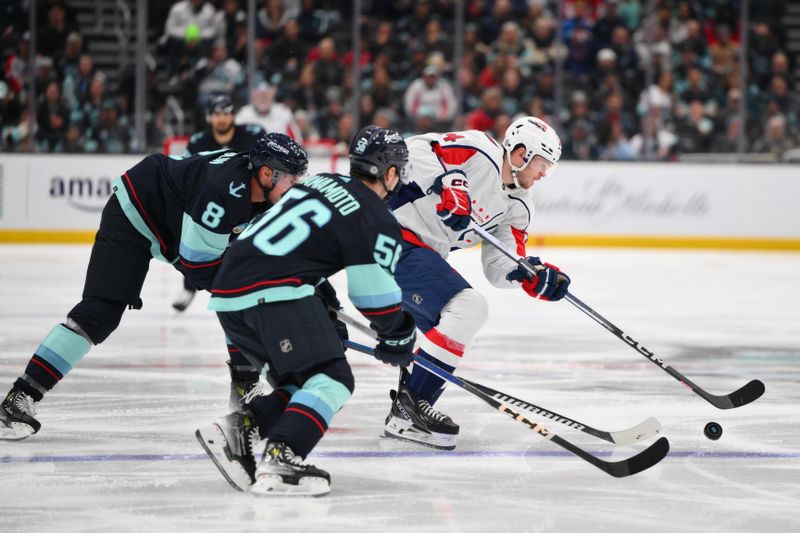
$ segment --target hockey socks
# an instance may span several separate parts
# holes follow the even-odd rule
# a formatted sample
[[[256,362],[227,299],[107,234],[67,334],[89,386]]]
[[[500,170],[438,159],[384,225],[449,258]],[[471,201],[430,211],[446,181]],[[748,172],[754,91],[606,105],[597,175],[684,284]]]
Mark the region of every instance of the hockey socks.
[[[414,366],[404,385],[411,391],[416,398],[425,400],[432,404],[437,400],[443,389],[444,380],[420,367]],[[449,365],[432,356],[420,348],[416,354],[430,361],[451,373],[455,370],[455,366]]]
[[[292,394],[290,401],[277,423],[265,433],[270,441],[284,442],[289,445],[297,456],[306,457],[324,435],[328,428],[335,413],[339,411],[352,394],[348,387],[325,374],[316,374],[304,383],[303,387]],[[259,417],[259,426],[261,421]]]
[[[268,395],[258,396],[246,405],[253,413],[257,421],[261,439],[266,438],[270,430],[276,425],[283,415],[288,405],[292,395],[298,388],[293,386],[282,386]]]
[[[30,395],[36,402],[41,401],[45,393],[51,390],[68,372],[72,370],[89,351],[92,345],[90,341],[86,338],[63,324],[59,324],[53,328],[37,349],[28,364],[23,375],[15,381],[14,386]]]

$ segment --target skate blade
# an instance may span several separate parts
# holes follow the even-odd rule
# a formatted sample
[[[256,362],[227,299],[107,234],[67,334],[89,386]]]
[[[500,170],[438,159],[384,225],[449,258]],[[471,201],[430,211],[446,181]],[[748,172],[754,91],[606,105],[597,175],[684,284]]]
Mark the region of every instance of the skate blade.
[[[225,479],[236,490],[244,492],[248,490],[252,484],[251,480],[249,476],[242,465],[237,462],[229,460],[226,451],[227,442],[221,429],[215,425],[196,430],[195,435],[199,442]]]
[[[419,444],[441,450],[452,450],[456,448],[456,436],[432,432],[428,433],[422,432],[416,429],[412,426],[406,427],[390,422],[385,428],[383,437]]]
[[[306,496],[317,497],[325,495],[330,492],[330,486],[326,479],[315,477],[306,477],[299,480],[298,485],[286,484],[280,475],[275,475],[265,474],[257,477],[256,481],[249,490],[252,494],[260,496],[284,496],[301,497]]]
[[[0,425],[0,440],[18,441],[26,439],[37,432],[29,425],[24,423],[13,422],[7,423],[3,421]]]

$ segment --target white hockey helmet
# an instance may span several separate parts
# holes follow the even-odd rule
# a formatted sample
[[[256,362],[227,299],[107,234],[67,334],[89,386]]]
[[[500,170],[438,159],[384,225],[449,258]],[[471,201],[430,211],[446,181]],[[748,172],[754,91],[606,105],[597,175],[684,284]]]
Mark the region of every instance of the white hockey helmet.
[[[561,155],[561,143],[558,135],[555,130],[542,120],[532,116],[524,116],[513,121],[506,131],[503,143],[507,159],[512,171],[512,175],[516,185],[516,174],[525,168],[537,154],[552,164],[547,174],[551,175],[555,170]],[[525,152],[523,159],[523,165],[518,167],[511,162],[511,152],[519,145],[524,146]]]

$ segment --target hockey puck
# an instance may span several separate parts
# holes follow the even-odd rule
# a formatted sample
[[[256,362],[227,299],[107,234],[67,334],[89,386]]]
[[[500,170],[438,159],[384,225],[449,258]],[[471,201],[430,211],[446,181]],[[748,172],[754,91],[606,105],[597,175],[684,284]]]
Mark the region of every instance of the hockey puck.
[[[715,422],[709,422],[704,429],[704,433],[707,438],[711,440],[718,440],[721,436],[723,431],[721,425]]]

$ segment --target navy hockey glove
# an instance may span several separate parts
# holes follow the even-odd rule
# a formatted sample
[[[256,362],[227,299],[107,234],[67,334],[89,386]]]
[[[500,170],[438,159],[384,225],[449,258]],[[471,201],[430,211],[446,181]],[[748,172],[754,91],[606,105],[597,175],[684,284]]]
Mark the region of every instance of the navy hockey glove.
[[[526,260],[532,267],[544,267],[536,269],[536,275],[531,274],[530,272],[521,266],[507,275],[506,279],[512,281],[521,281],[523,290],[531,296],[535,298],[550,301],[557,301],[563,298],[567,294],[571,279],[557,267],[548,263],[542,263],[538,257],[527,257]]]
[[[469,185],[464,173],[460,171],[450,171],[437,177],[431,190],[440,195],[440,203],[436,204],[437,215],[441,217],[445,225],[456,231],[462,231],[469,226],[472,206],[469,194]]]
[[[413,353],[416,337],[416,328],[414,318],[408,313],[402,310],[404,317],[403,325],[388,333],[378,335],[378,344],[374,351],[374,356],[379,360],[385,363],[395,366],[405,367],[409,365],[413,359]]]

